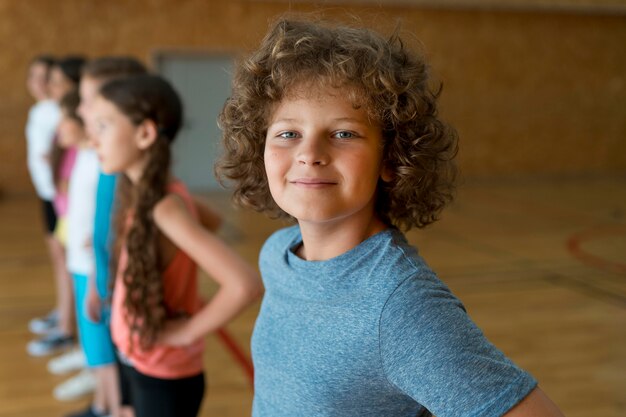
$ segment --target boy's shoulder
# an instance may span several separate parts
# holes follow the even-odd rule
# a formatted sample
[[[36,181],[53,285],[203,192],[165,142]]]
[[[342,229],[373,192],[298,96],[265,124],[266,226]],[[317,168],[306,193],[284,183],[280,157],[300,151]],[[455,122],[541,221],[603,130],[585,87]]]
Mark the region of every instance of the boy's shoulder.
[[[394,269],[400,267],[409,271],[419,271],[427,267],[426,263],[419,254],[417,247],[409,243],[404,233],[394,228],[390,228],[385,231],[374,236],[375,244],[371,245],[371,258],[377,260],[381,265],[386,265],[390,268]]]
[[[271,234],[265,242],[262,251],[268,251],[266,250],[277,251],[283,251],[290,247],[298,241],[301,240],[301,235],[300,230],[298,225],[294,225],[277,230]]]

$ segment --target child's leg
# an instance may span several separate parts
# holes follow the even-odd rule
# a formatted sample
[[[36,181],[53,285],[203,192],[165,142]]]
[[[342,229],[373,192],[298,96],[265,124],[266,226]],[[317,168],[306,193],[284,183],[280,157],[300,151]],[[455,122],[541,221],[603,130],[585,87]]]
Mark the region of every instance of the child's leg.
[[[111,364],[109,365],[103,366],[97,369],[98,378],[102,385],[103,402],[105,409],[108,410],[111,417],[120,417],[121,399],[120,394],[119,379],[116,364]],[[94,399],[94,405],[95,403],[95,397]]]
[[[97,382],[92,405],[93,409],[101,413],[111,414],[117,417],[119,413],[119,391],[116,372],[115,353],[108,325],[105,321],[93,322],[88,318],[85,303],[89,285],[89,278],[83,275],[73,274],[76,305],[76,314],[80,339],[85,355],[87,366],[94,370]]]
[[[118,382],[120,398],[120,417],[136,417],[132,406],[132,387],[131,376],[132,368],[122,363],[121,362],[118,357],[116,362],[117,368]]]
[[[61,243],[54,236],[48,236],[47,241],[49,250],[53,264],[55,280],[57,292],[57,308],[59,316],[59,327],[60,333],[71,336],[74,332],[74,310],[72,281],[70,275],[67,270],[65,260],[65,252]]]
[[[56,326],[47,329],[44,336],[27,344],[27,351],[34,356],[45,356],[70,347],[74,341],[74,321],[73,290],[72,280],[66,268],[65,261],[65,252],[61,243],[54,236],[50,235],[46,238],[53,265],[57,294],[57,322]],[[35,324],[33,319],[29,325],[34,332],[35,330]]]
[[[132,407],[128,406],[121,406],[120,411],[120,417],[135,417],[134,411]]]
[[[106,415],[110,414],[106,404],[105,395],[106,397],[105,390],[104,381],[100,372],[99,367],[93,370],[95,375],[96,381],[96,385],[93,396],[92,401],[91,408],[96,411],[100,415]]]
[[[58,225],[58,219],[52,201],[44,200],[40,200],[41,205],[45,236],[45,240],[53,270],[53,274],[56,290],[56,296],[55,307],[50,313],[43,317],[33,319],[29,324],[30,330],[35,333],[44,335],[54,332],[59,333],[59,312],[61,311],[64,316],[71,310],[72,304],[70,299],[67,303],[65,290],[63,290],[67,275],[64,260],[62,257],[62,246],[55,237],[55,231]],[[67,327],[68,321],[65,317],[63,318],[64,328],[64,334],[67,334]]]
[[[155,378],[142,374],[132,368],[132,402],[136,417],[197,417],[204,394],[205,387],[204,374],[180,379],[170,380]]]

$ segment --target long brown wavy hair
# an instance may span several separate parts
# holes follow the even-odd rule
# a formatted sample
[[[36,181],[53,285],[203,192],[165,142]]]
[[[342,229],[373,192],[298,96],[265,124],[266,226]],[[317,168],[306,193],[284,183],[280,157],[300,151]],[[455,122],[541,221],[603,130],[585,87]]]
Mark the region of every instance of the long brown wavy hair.
[[[136,126],[147,120],[153,121],[157,128],[158,136],[155,141],[147,150],[147,165],[138,183],[134,185],[124,174],[120,179],[117,194],[118,205],[115,218],[116,236],[116,248],[125,247],[128,254],[128,262],[123,274],[123,281],[127,291],[124,303],[127,314],[125,318],[131,331],[131,344],[136,334],[139,338],[140,348],[146,349],[152,346],[168,315],[163,302],[162,264],[159,252],[159,231],[153,219],[153,208],[166,194],[170,162],[170,145],[176,136],[182,122],[182,105],[179,96],[170,84],[161,77],[153,75],[139,75],[110,81],[101,87],[99,95],[110,102]]]
[[[440,212],[453,197],[456,168],[453,160],[457,152],[457,135],[455,130],[438,118],[436,102],[442,87],[430,89],[428,67],[423,57],[407,49],[400,38],[397,29],[387,40],[371,30],[300,19],[282,18],[275,22],[256,51],[239,63],[233,80],[231,97],[227,101],[218,120],[223,132],[224,153],[216,165],[216,173],[222,182],[232,184],[234,201],[240,205],[268,213],[274,217],[289,217],[273,200],[269,191],[263,157],[268,123],[273,107],[296,89],[303,86],[313,92],[318,88],[330,86],[342,89],[355,106],[363,106],[372,119],[381,123],[383,132],[383,166],[393,175],[390,182],[379,181],[375,207],[377,216],[388,224],[407,230],[413,227],[423,227],[437,220]]]

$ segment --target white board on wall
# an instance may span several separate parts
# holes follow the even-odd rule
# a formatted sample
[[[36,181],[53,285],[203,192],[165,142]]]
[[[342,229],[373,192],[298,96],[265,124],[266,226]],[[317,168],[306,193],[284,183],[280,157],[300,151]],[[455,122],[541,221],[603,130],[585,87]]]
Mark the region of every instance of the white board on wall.
[[[233,56],[196,53],[172,52],[173,53],[162,52],[156,54],[155,62],[157,71],[172,83],[181,96],[184,108],[184,123],[173,146],[173,173],[187,184],[190,189],[196,192],[216,191],[221,189],[213,174],[213,167],[221,151],[221,132],[217,125],[217,119],[226,99],[230,96],[231,84],[234,61]]]

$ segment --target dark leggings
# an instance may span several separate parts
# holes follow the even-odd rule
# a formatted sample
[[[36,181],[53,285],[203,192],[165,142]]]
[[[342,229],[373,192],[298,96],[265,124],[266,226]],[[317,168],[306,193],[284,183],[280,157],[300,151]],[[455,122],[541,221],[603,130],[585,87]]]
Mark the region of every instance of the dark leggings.
[[[45,230],[46,234],[51,235],[53,234],[56,227],[57,217],[52,201],[45,200],[41,200],[41,204],[44,223]]]
[[[132,406],[136,417],[197,417],[204,394],[205,388],[204,374],[178,379],[163,379],[151,377],[141,373],[131,366],[119,363],[122,395],[122,404]]]

